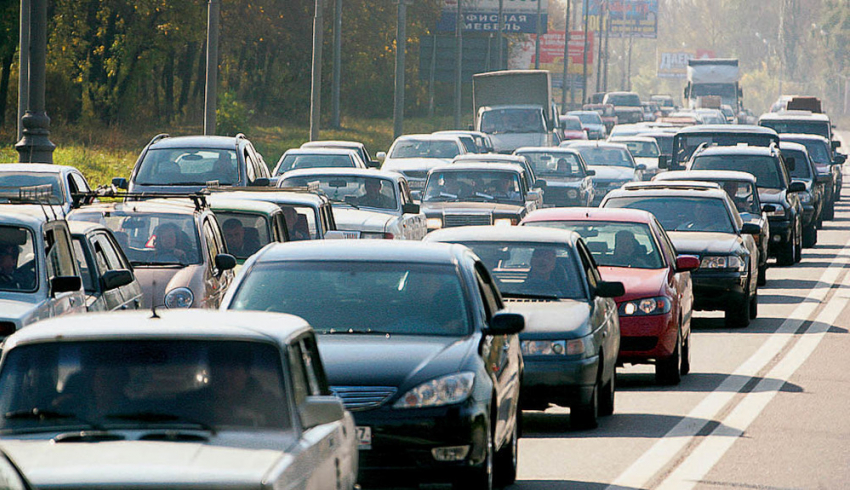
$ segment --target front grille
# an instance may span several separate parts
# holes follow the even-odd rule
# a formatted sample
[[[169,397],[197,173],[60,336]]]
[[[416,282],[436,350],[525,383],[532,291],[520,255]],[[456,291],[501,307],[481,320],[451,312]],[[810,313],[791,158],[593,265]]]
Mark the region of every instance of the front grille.
[[[376,408],[382,405],[395,394],[397,390],[393,387],[355,386],[332,386],[331,392],[342,400],[346,409],[353,412]]]
[[[492,218],[490,214],[444,214],[444,227],[475,226],[486,226],[492,224]]]
[[[653,336],[641,336],[639,337],[621,336],[620,349],[622,351],[648,351],[655,348],[658,342],[658,338]]]

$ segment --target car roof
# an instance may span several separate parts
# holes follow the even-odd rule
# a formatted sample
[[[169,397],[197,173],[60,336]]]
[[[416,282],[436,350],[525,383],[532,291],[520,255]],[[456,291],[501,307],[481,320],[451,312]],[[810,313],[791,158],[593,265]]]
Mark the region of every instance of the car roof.
[[[394,143],[398,141],[405,140],[426,140],[447,141],[460,142],[456,134],[438,134],[435,133],[431,134],[409,134],[400,136],[396,139]]]
[[[497,226],[467,226],[446,228],[433,231],[427,235],[426,241],[433,242],[479,241],[494,242],[527,242],[550,243],[566,243],[573,247],[580,237],[577,233],[565,230],[541,227]]]
[[[31,163],[7,163],[5,164],[0,164],[0,172],[19,172],[42,173],[66,173],[72,171],[80,172],[75,167],[62,165]]]
[[[459,161],[453,163],[441,165],[433,168],[428,172],[430,173],[449,170],[454,171],[474,170],[479,171],[507,171],[520,173],[524,172],[524,168],[519,163],[496,163],[474,162]]]
[[[315,168],[309,168],[292,170],[288,171],[280,177],[280,182],[284,182],[289,178],[305,176],[334,175],[356,177],[366,177],[383,178],[389,180],[399,180],[403,176],[397,172],[381,171],[371,168],[332,167],[317,167]]]
[[[719,188],[719,184],[714,182],[695,180],[671,180],[667,181],[661,180],[655,181],[628,182],[621,187],[626,190],[643,189],[668,188],[675,189],[695,189],[697,190]]]
[[[84,235],[97,230],[108,230],[108,228],[101,224],[96,222],[82,221],[69,221],[68,223],[70,231],[72,235]]]
[[[791,150],[800,151],[808,153],[807,148],[802,144],[794,142],[788,141],[780,141],[780,150]]]
[[[680,180],[723,180],[746,181],[756,184],[756,179],[754,175],[747,172],[719,170],[678,170],[672,171],[662,172],[653,177],[653,181]]]
[[[826,114],[818,113],[813,113],[809,111],[780,111],[778,112],[768,112],[759,117],[759,121],[766,120],[811,120],[823,122],[829,122],[829,118]]]
[[[752,146],[744,144],[732,146],[710,146],[706,147],[694,155],[694,159],[698,156],[713,155],[766,155],[771,156],[773,153],[773,148],[765,146]]]
[[[352,154],[359,157],[355,149],[340,147],[311,147],[305,148],[292,148],[285,151],[283,156],[294,155],[344,155],[348,156]]]
[[[161,309],[153,316],[151,311],[143,310],[132,312],[104,313],[62,316],[42,321],[16,332],[5,340],[4,350],[27,344],[50,342],[112,340],[154,340],[167,339],[272,341],[279,343],[285,342],[311,329],[306,321],[294,315],[263,312],[239,312],[196,309],[186,310],[175,310]]]
[[[5,225],[27,226],[31,228],[38,229],[43,223],[54,220],[53,215],[48,209],[36,204],[0,204],[0,224]],[[61,213],[57,213],[57,218],[61,219]]]
[[[698,125],[682,128],[677,133],[677,135],[683,135],[705,133],[721,133],[725,134],[732,133],[757,134],[772,135],[776,136],[777,134],[775,130],[762,126],[726,124],[719,124],[717,125]]]
[[[524,164],[525,158],[520,155],[488,153],[490,154],[468,154],[458,155],[453,158],[452,163],[459,162],[459,163],[474,162],[498,162]]]
[[[552,146],[554,147],[523,147],[515,149],[515,153],[538,153],[536,152],[545,153],[569,153],[574,155],[579,154],[578,151],[571,147]]]
[[[682,197],[705,198],[719,199],[724,200],[727,196],[726,192],[715,184],[715,187],[685,185],[681,188],[677,188],[668,186],[631,186],[633,187],[623,186],[622,188],[613,190],[606,196],[606,200],[613,198],[639,196],[663,196]]]
[[[235,198],[250,199],[297,205],[320,206],[328,199],[315,193],[309,192],[305,192],[289,191],[284,188],[270,188],[259,191],[249,191],[241,190],[229,192],[226,194],[231,195]]]
[[[319,240],[321,241],[280,243],[264,248],[258,255],[255,263],[287,261],[363,261],[442,264],[452,265],[457,263],[465,248],[457,245],[434,244],[416,241],[366,240]]]
[[[354,141],[334,140],[318,140],[314,141],[309,141],[302,144],[300,148],[313,148],[334,147],[347,148],[351,149],[356,148],[364,148],[365,146],[363,143]]]
[[[630,142],[641,142],[657,144],[657,142],[654,138],[646,136],[641,135],[627,136],[613,136],[606,141],[613,143],[629,141]]]
[[[242,138],[206,135],[192,135],[194,136],[165,137],[158,139],[151,144],[149,148],[203,148],[232,149],[236,147]]]
[[[240,198],[236,197],[231,197],[223,193],[208,197],[208,201],[214,213],[227,212],[241,212],[270,215],[281,211],[279,206],[270,202]]]
[[[598,147],[603,148],[614,148],[628,151],[628,147],[624,144],[597,140],[593,141],[589,140],[587,141],[577,141],[569,147],[576,148]]]
[[[825,137],[820,135],[799,133],[784,133],[780,135],[780,143],[784,140],[794,139],[797,140],[816,140],[824,143],[829,145],[829,140]]]
[[[606,221],[627,222],[650,223],[653,219],[653,215],[649,212],[642,210],[626,208],[593,208],[572,207],[568,208],[556,208],[538,209],[529,214],[523,219],[523,223],[546,221]]]

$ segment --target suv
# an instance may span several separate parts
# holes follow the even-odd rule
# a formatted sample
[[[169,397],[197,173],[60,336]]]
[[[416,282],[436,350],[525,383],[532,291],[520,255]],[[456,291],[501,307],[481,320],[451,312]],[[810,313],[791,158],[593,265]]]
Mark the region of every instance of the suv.
[[[770,255],[777,258],[779,265],[788,266],[800,261],[801,256],[803,229],[803,209],[797,193],[805,191],[805,185],[801,182],[793,182],[787,169],[796,163],[791,159],[786,160],[776,146],[766,147],[735,146],[702,148],[694,154],[688,166],[688,170],[736,170],[753,174],[756,178],[760,200],[768,216],[771,239],[769,249]]]
[[[843,182],[842,173],[842,166],[846,159],[846,155],[835,153],[828,140],[822,136],[806,134],[782,134],[781,141],[801,144],[805,146],[816,167],[818,174],[818,180],[824,182],[824,196],[823,217],[830,220],[834,218],[834,210],[835,202],[839,200]]]
[[[735,125],[724,124],[720,125],[698,125],[681,129],[673,137],[672,158],[669,165],[669,170],[682,170],[698,148],[704,145],[729,146],[744,144],[751,146],[759,146],[768,147],[772,144],[779,144],[779,135],[771,129],[763,127],[757,127],[746,125]]]
[[[643,108],[639,95],[633,92],[610,92],[605,95],[602,104],[609,104],[614,106],[614,111],[618,119],[618,124],[638,123],[644,121]]]
[[[824,137],[831,141],[835,141],[829,117],[825,114],[815,114],[808,111],[781,111],[763,114],[758,121],[759,126],[768,127],[781,134],[791,133],[798,134],[812,134]],[[833,150],[838,146],[837,142],[832,143]]]
[[[208,186],[268,186],[270,177],[269,169],[262,157],[244,135],[240,133],[235,137],[211,136],[195,136],[171,137],[166,134],[160,134],[153,138],[144,149],[137,161],[129,181],[123,178],[113,178],[112,182],[115,187],[128,190],[132,193],[160,194],[178,192],[195,192]]]

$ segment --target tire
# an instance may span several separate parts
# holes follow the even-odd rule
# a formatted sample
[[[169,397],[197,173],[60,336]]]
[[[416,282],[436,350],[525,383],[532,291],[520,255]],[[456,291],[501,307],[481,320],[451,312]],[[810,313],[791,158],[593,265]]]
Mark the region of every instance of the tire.
[[[796,239],[792,234],[791,240],[784,246],[782,250],[777,253],[777,261],[778,265],[786,267],[793,265],[796,261],[795,253],[796,251]]]
[[[798,263],[802,260],[803,238],[803,229],[801,225],[798,225],[796,236],[796,240],[794,241],[795,245],[795,254],[794,263]]]
[[[471,467],[461,476],[454,482],[453,487],[456,490],[463,490],[467,489],[476,490],[491,490],[494,488],[493,479],[494,458],[493,449],[493,443],[489,419],[486,423],[486,433],[487,443],[485,459],[484,463],[477,467]]]
[[[725,310],[725,326],[728,328],[744,328],[749,326],[750,318],[751,298],[748,296],[740,300]]]
[[[518,458],[519,418],[518,414],[510,439],[501,449],[497,451],[494,457],[494,484],[501,487],[513,484],[516,480],[517,474]]]
[[[766,273],[768,266],[766,262],[765,264],[764,264],[758,268],[757,283],[758,286],[762,286],[766,285],[767,281],[766,277]]]
[[[803,231],[803,235],[802,246],[805,248],[810,248],[815,246],[817,242],[817,231],[816,226],[814,223],[810,226],[805,227]]]
[[[612,373],[610,381],[603,386],[600,396],[599,403],[599,407],[598,411],[600,416],[608,416],[613,415],[615,408],[616,375],[616,369]]]
[[[826,204],[823,211],[823,218],[829,220],[834,219],[835,201],[830,199]]]
[[[691,336],[689,335],[684,339],[684,343],[682,349],[682,360],[681,365],[680,372],[682,376],[689,374],[691,367],[691,353],[690,344]]]
[[[758,291],[756,291],[751,297],[750,301],[749,316],[750,320],[756,319],[758,315]]]
[[[681,380],[682,362],[683,356],[681,327],[677,331],[676,346],[672,355],[667,358],[656,361],[655,373],[656,383],[664,385],[675,385],[679,384]]]
[[[572,428],[576,430],[586,430],[598,427],[599,405],[599,394],[600,388],[598,380],[593,389],[591,400],[588,404],[578,405],[571,407],[570,416],[570,423]]]

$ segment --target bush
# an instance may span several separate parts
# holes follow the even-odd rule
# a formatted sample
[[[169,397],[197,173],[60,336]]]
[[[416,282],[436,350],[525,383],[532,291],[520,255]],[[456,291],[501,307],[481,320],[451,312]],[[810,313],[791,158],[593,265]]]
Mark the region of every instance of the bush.
[[[231,91],[224,91],[218,98],[216,113],[216,135],[233,136],[248,129],[248,120],[249,112],[244,104],[236,99],[235,94]]]

